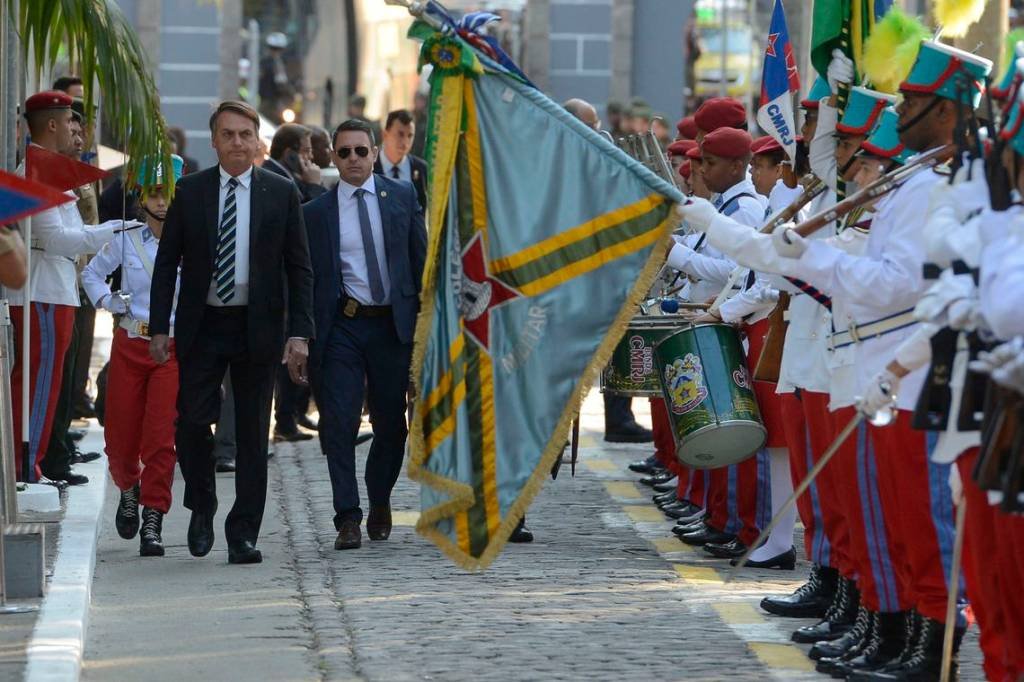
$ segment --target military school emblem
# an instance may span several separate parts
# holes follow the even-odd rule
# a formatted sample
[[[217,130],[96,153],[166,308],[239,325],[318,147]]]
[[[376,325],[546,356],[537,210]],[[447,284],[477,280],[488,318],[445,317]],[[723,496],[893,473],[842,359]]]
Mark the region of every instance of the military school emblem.
[[[699,357],[692,353],[687,353],[684,357],[675,359],[672,363],[665,367],[663,380],[665,388],[670,398],[670,409],[673,414],[681,415],[690,412],[703,402],[709,393],[705,384],[702,365]]]

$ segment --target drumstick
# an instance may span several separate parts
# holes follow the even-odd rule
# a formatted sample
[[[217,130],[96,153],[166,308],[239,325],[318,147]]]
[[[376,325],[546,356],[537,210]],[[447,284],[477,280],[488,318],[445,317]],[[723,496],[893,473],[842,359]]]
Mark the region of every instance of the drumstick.
[[[751,555],[767,538],[771,532],[788,510],[807,489],[845,442],[865,418],[859,411],[847,424],[820,459],[801,482],[779,510],[774,515],[770,523],[760,534],[756,541],[752,543],[743,556],[725,578],[723,582],[728,583],[735,577],[736,573],[746,565]]]
[[[962,561],[967,501],[965,496],[957,506],[956,523],[956,530],[951,569],[949,587],[941,664],[940,682],[946,682],[950,680],[954,632],[956,617],[956,609],[959,593],[960,572]]]

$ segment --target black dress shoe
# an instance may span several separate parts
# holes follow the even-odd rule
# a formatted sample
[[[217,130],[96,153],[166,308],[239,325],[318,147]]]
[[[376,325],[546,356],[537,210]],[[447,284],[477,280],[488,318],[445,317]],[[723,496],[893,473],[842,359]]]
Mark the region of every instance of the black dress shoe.
[[[228,551],[228,564],[256,564],[262,562],[262,555],[260,550],[256,549],[253,543],[247,540],[229,544]]]
[[[686,544],[696,546],[702,546],[708,544],[724,544],[730,542],[735,539],[735,535],[719,531],[704,524],[701,529],[693,532],[686,533],[680,536],[681,540]]]
[[[274,442],[295,442],[311,440],[314,436],[312,434],[301,432],[296,428],[293,430],[279,430],[275,426],[274,433]]]
[[[628,469],[634,472],[644,474],[651,474],[655,469],[662,468],[655,455],[652,455],[643,460],[638,460],[633,462],[628,465]]]
[[[663,493],[666,492],[676,492],[678,488],[678,480],[674,475],[673,478],[663,483],[656,484],[652,486],[655,491]]]
[[[672,507],[663,509],[664,513],[669,517],[677,520],[690,517],[703,510],[689,502],[684,502]]]
[[[296,417],[296,424],[306,429],[313,431],[318,431],[319,427],[318,423],[314,422],[310,419],[308,415],[303,414]]]
[[[120,492],[120,497],[115,516],[115,527],[120,537],[124,539],[133,539],[138,532],[139,528],[139,485],[137,484],[131,488]]]
[[[852,628],[856,620],[859,608],[859,593],[853,580],[841,578],[838,584],[838,588],[832,604],[822,620],[816,624],[803,627],[795,631],[791,637],[794,642],[809,644],[825,641],[837,640]]]
[[[696,532],[704,529],[705,525],[703,519],[692,523],[677,523],[671,530],[672,533],[680,537],[687,534]]]
[[[811,569],[808,581],[790,595],[765,597],[760,604],[762,609],[769,613],[780,616],[798,618],[822,618],[830,606],[838,579],[838,573],[835,569],[814,564]]]
[[[58,481],[70,486],[87,484],[90,480],[87,476],[75,473],[69,469],[61,472],[50,472],[43,470],[41,474],[52,481]]]
[[[534,539],[534,535],[525,525],[525,517],[519,520],[519,522],[516,527],[512,532],[509,538],[509,542],[516,543],[531,543]]]
[[[355,445],[360,445],[372,439],[374,434],[371,432],[366,432],[358,434],[355,441]]]
[[[382,541],[388,539],[392,529],[392,515],[390,505],[383,505],[375,506],[371,505],[366,523],[367,533],[371,541]]]
[[[207,513],[196,511],[192,511],[187,534],[189,550],[192,555],[198,557],[206,556],[212,548],[214,540],[213,520],[214,512]]]
[[[652,498],[655,503],[660,506],[675,503],[679,501],[675,489],[670,491],[655,494]]]
[[[218,473],[227,473],[236,471],[236,465],[234,459],[218,458],[215,464],[215,471]]]
[[[83,439],[86,434],[86,430],[84,429],[68,428],[68,434],[72,441],[78,442]]]
[[[100,458],[101,454],[98,452],[90,452],[84,453],[77,450],[71,454],[71,464],[80,464],[92,462]]]
[[[634,421],[619,426],[611,430],[607,430],[604,438],[606,442],[621,443],[648,443],[653,441],[653,434],[651,430],[645,428]]]
[[[78,401],[73,405],[72,412],[72,419],[88,419],[96,417],[95,407],[91,400],[86,399],[84,400]]]
[[[648,476],[640,479],[640,483],[648,486],[652,486],[666,482],[675,477],[675,474],[665,469],[661,469]]]
[[[726,543],[708,542],[703,546],[703,550],[707,553],[717,558],[730,559],[736,559],[743,556],[747,550],[747,546],[741,542],[738,538],[734,538]]]
[[[338,533],[333,547],[337,550],[357,549],[361,547],[361,530],[359,522],[353,519],[342,520],[338,527]]]
[[[142,514],[142,525],[140,533],[140,556],[146,557],[151,556],[164,556],[165,552],[162,540],[162,524],[163,514],[157,510],[143,507]]]
[[[771,558],[761,561],[749,560],[744,567],[766,569],[794,570],[796,563],[796,554],[795,549],[791,547],[790,549]],[[739,557],[730,560],[730,565],[735,566],[739,563]]]

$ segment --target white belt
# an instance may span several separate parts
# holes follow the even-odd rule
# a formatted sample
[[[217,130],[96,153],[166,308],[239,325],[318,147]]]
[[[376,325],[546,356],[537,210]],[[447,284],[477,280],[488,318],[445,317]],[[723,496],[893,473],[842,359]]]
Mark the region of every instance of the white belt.
[[[836,350],[893,332],[912,326],[918,322],[914,315],[914,309],[909,309],[881,319],[859,325],[851,321],[847,330],[832,334],[830,338],[830,346],[832,350]]]
[[[140,320],[124,316],[120,319],[119,326],[123,329],[137,336],[151,339],[149,324]],[[173,325],[170,329],[169,336],[173,338],[174,334]]]

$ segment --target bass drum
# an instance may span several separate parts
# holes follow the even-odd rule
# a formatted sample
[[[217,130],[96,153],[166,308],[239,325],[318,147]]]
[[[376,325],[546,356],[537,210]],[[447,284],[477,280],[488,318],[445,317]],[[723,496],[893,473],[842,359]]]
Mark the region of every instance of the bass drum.
[[[700,324],[687,326],[663,338],[655,347],[655,362],[662,385],[662,391],[676,443],[676,456],[685,465],[699,469],[712,469],[735,464],[755,454],[766,442],[767,432],[762,421],[738,332],[734,327],[724,324]]]
[[[662,393],[659,375],[654,362],[654,345],[669,334],[680,329],[687,323],[681,316],[638,316],[633,318],[626,332],[616,347],[608,364],[601,376],[601,391],[613,395],[635,397],[660,397]]]

